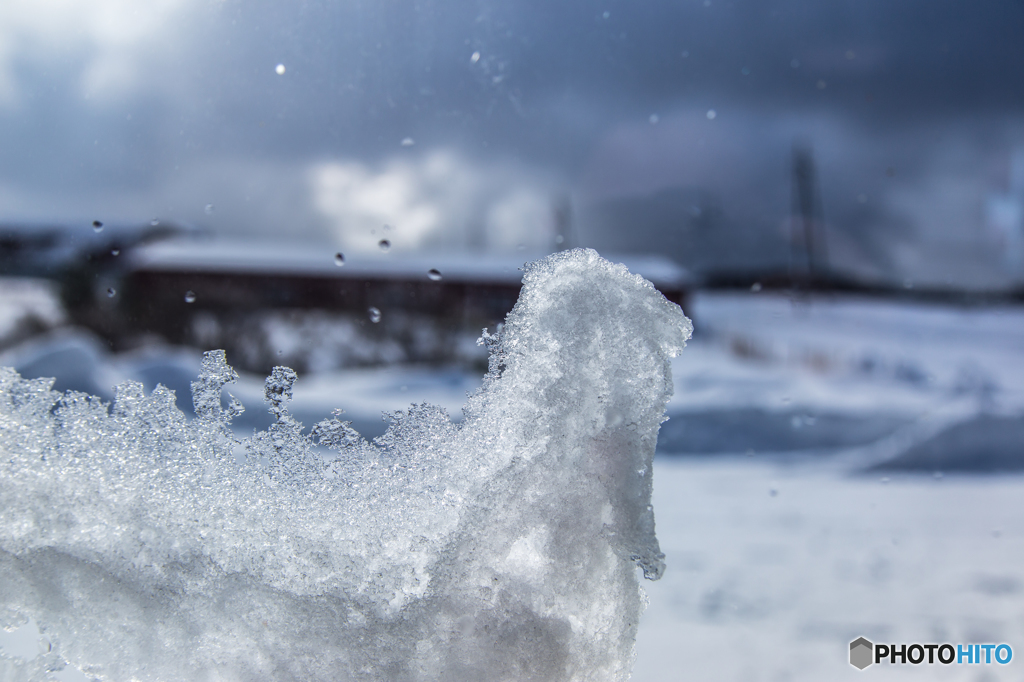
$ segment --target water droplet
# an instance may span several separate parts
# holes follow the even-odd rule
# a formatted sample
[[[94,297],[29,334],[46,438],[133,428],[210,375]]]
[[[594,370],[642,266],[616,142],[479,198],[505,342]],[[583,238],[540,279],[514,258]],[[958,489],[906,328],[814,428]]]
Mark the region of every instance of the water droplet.
[[[471,56],[470,61],[475,64],[476,63],[480,60],[481,56],[479,51],[475,51]]]
[[[112,287],[107,289],[107,294],[108,298],[113,298],[116,294],[116,290]]]
[[[565,239],[563,235],[559,234],[555,236],[555,240],[554,240],[557,245],[560,245],[564,243]]]
[[[194,303],[196,299],[196,294],[190,290],[185,293],[184,298],[185,302],[190,303]]]
[[[855,58],[856,57],[856,53],[852,50],[847,50],[845,54],[846,59],[851,60]]]
[[[111,255],[116,257],[117,256],[120,254],[120,249],[115,248],[111,250]]]
[[[150,224],[152,226],[158,226],[160,222],[158,218],[155,218],[151,219]]]
[[[427,274],[429,279],[433,281],[439,281],[442,279],[442,275],[440,271],[433,268],[429,270]]]
[[[709,120],[713,120],[717,117],[717,113],[715,109],[709,109],[706,115]]]
[[[774,488],[769,490],[769,494],[771,497],[775,497],[778,495],[778,491]]]
[[[817,89],[825,89],[827,85],[826,81],[819,79],[816,84]]]
[[[656,114],[651,114],[649,118],[649,122],[653,125],[658,123],[660,119],[658,115]]]
[[[790,66],[795,69],[800,67],[801,64],[799,60],[794,58],[790,63]]]
[[[762,289],[762,285],[760,282],[756,282],[751,285],[750,291],[755,293],[761,291]]]
[[[275,72],[279,75],[283,75],[286,71],[286,67],[282,64],[278,64],[275,69]]]
[[[887,485],[890,481],[889,477],[882,477],[880,480],[880,481],[883,485]]]
[[[345,258],[343,252],[337,252],[334,257],[334,261],[337,266],[343,266],[345,263]]]
[[[204,213],[207,215],[211,215],[213,214],[215,209],[214,205],[211,203],[210,204],[206,204],[204,208]]]
[[[92,222],[92,226],[95,232],[98,233],[102,232],[103,228],[103,223],[97,219]]]
[[[369,318],[372,323],[379,323],[382,317],[381,312],[377,307],[371,307],[367,309]]]
[[[749,76],[750,74],[750,69],[747,67],[743,67],[741,70],[741,74],[744,76]]]
[[[401,144],[402,146],[407,147],[413,146],[416,142],[410,137],[406,137],[402,139]]]
[[[609,19],[610,17],[610,13],[609,11],[605,11],[602,16],[603,16],[604,19]]]
[[[386,239],[381,239],[378,244],[379,248],[383,251],[386,252],[390,249],[391,245],[390,241]]]
[[[681,52],[681,57],[684,58],[688,58],[690,54],[688,50],[685,50]]]

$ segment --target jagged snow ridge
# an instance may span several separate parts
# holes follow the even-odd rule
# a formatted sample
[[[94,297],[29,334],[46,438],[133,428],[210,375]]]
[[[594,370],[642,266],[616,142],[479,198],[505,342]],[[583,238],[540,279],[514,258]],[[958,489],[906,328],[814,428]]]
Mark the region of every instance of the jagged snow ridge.
[[[197,420],[187,421],[163,386],[146,396],[139,383],[122,383],[111,406],[83,394],[51,392],[48,380],[23,380],[11,369],[0,369],[0,628],[35,620],[54,646],[31,662],[0,660],[10,679],[41,679],[68,661],[96,678],[152,680],[346,679],[395,680],[620,680],[628,677],[642,599],[634,564],[653,580],[664,570],[650,505],[651,465],[658,429],[672,389],[669,359],[681,351],[692,329],[688,319],[647,282],[590,250],[572,250],[526,266],[522,295],[500,334],[483,336],[490,349],[490,371],[457,425],[439,408],[424,404],[394,414],[390,431],[371,444],[337,418],[318,423],[307,436],[287,410],[296,373],[277,367],[267,381],[267,399],[278,422],[244,442],[245,457],[237,457],[228,423],[243,408],[235,401],[222,404],[222,389],[236,378],[221,352],[208,352],[193,390]],[[326,446],[337,458],[319,456]]]

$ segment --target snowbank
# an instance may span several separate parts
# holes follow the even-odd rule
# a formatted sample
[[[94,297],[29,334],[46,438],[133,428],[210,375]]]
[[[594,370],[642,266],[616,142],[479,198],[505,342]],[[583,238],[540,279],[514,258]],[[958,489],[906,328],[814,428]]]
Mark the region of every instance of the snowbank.
[[[670,358],[681,351],[690,333],[689,321],[647,282],[587,250],[573,250],[528,266],[520,299],[500,335],[485,334],[491,370],[455,425],[443,410],[423,403],[396,414],[390,430],[371,444],[338,418],[321,421],[307,435],[288,411],[296,374],[277,367],[265,385],[274,424],[237,447],[229,424],[243,409],[236,401],[222,402],[222,389],[237,377],[219,352],[208,353],[193,391],[196,419],[188,420],[165,387],[146,395],[137,381],[119,385],[112,406],[81,393],[57,394],[45,379],[23,380],[12,370],[0,370],[0,626],[9,628],[33,620],[51,643],[48,651],[29,662],[0,659],[9,677],[39,679],[68,662],[89,674],[114,679],[357,679],[620,680],[628,676],[642,599],[634,566],[653,580],[664,570],[650,502],[652,456],[672,385]]]

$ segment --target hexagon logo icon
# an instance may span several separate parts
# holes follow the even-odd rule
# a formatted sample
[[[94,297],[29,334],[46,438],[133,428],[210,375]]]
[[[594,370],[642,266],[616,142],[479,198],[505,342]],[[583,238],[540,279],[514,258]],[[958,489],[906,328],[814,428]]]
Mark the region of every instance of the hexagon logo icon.
[[[850,643],[850,649],[849,660],[850,664],[862,671],[873,663],[873,643],[863,637],[860,637]]]

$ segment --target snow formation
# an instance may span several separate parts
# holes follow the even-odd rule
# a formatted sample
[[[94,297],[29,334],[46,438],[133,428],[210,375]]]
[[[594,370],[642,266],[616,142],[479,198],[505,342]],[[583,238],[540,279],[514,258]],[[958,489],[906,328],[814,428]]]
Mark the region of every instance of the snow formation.
[[[228,426],[243,407],[222,393],[236,376],[219,350],[206,354],[200,379],[192,385],[197,418],[190,421],[175,407],[173,392],[159,386],[148,396],[136,381],[119,385],[112,405],[82,393],[50,391],[50,379],[23,380],[11,369],[0,370],[0,627],[12,628],[33,619],[53,646],[34,660],[0,659],[0,673],[11,679],[40,679],[68,663],[100,679],[177,680],[353,679],[384,680],[626,680],[643,599],[635,566],[655,580],[664,569],[650,504],[652,455],[672,385],[669,359],[681,351],[692,329],[688,319],[647,282],[588,250],[573,250],[527,265],[520,299],[498,335],[483,334],[490,351],[490,371],[456,425],[442,409],[424,403],[393,414],[390,430],[371,444],[338,418],[321,421],[306,434],[287,410],[296,373],[279,366],[266,381],[266,397],[277,422],[239,445]]]

